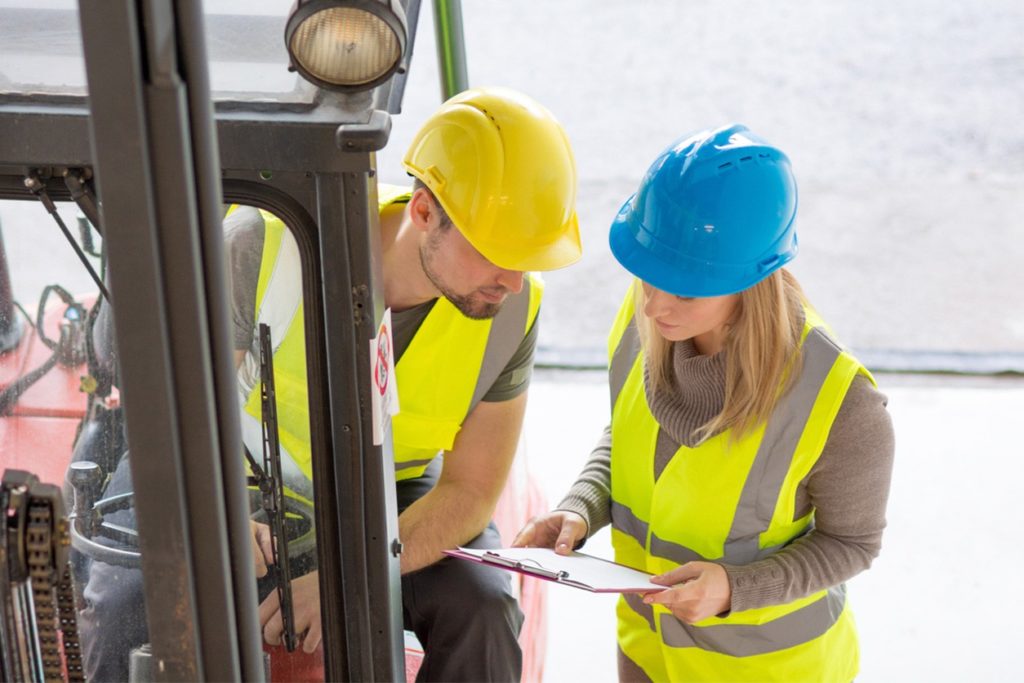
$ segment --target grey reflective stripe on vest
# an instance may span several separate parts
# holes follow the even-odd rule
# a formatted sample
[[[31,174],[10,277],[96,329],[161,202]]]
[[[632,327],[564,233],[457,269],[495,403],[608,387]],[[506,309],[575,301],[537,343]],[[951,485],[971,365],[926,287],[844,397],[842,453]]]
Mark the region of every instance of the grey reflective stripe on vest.
[[[609,377],[610,403],[612,411],[637,357],[640,351],[640,340],[634,317],[629,323],[625,329],[613,353],[609,366]]]
[[[731,528],[725,544],[723,561],[732,564],[747,564],[772,554],[776,549],[759,547],[759,536],[769,528],[783,484],[792,464],[798,444],[822,386],[842,350],[819,329],[814,327],[808,334],[802,346],[802,369],[796,382],[778,403],[767,423],[763,437],[741,494]]]
[[[492,322],[475,389],[467,411],[467,416],[483,398],[504,370],[526,336],[530,307],[531,280],[528,276],[523,278],[523,288],[519,293],[509,296]]]
[[[671,560],[679,564],[705,559],[702,555],[682,545],[663,540],[654,534],[651,535],[649,549],[647,541],[649,524],[638,517],[631,508],[612,499],[611,504],[611,518],[613,528],[622,533],[631,537],[643,548],[647,549],[650,555]]]
[[[623,593],[622,595],[625,601],[634,612],[646,620],[650,629],[656,631],[653,606],[643,603],[643,594],[637,593]]]
[[[638,517],[635,514],[630,508],[612,499],[610,511],[613,527],[623,533],[633,538],[639,543],[641,547],[646,547],[649,525]]]
[[[667,541],[652,533],[651,537],[649,553],[653,556],[670,560],[679,564],[684,564],[691,561],[698,561],[706,559],[699,553],[683,545]]]
[[[698,552],[683,545],[662,539],[655,534],[651,534],[648,551],[651,556],[669,560],[681,565],[693,561],[702,561],[708,559]],[[646,539],[648,524],[639,519],[630,508],[619,503],[612,501],[612,527],[633,538],[643,547],[647,548]],[[757,559],[761,559],[779,551],[785,545],[777,545],[759,550]]]
[[[395,471],[398,472],[419,467],[423,467],[429,465],[437,456],[434,457],[423,459],[403,461],[395,461]]]
[[[837,622],[845,604],[845,585],[839,585],[828,590],[824,597],[795,611],[760,625],[734,624],[713,625],[700,627],[686,624],[670,614],[661,613],[660,620],[662,642],[669,647],[682,648],[697,648],[737,657],[751,656],[773,652],[801,645],[821,636]]]

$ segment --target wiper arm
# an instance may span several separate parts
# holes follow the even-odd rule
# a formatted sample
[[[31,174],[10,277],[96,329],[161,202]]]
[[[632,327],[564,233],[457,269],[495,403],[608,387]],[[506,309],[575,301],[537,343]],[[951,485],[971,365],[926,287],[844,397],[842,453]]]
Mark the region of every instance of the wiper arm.
[[[94,281],[104,298],[109,302],[110,295],[99,276],[66,225],[60,217],[55,204],[46,191],[46,187],[35,171],[33,171],[24,178],[24,184],[41,202],[56,222],[78,257]]]
[[[63,175],[64,183],[70,193],[72,200],[76,203],[91,225],[102,235],[97,204],[95,195],[89,182],[93,176],[89,168],[75,169],[64,169]],[[87,252],[94,256],[99,256],[99,254],[93,253],[91,243],[84,245]],[[84,233],[89,235],[91,239],[91,233]]]

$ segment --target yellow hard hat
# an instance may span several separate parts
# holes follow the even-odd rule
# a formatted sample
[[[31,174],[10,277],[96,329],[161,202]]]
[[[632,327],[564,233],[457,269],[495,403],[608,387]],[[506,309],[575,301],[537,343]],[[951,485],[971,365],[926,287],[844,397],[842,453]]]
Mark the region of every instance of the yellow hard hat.
[[[565,131],[549,111],[529,97],[510,89],[493,87],[469,89],[448,100],[419,130],[402,162],[409,173],[422,181],[432,192],[457,228],[480,253],[497,266],[515,271],[550,270],[567,266],[580,258],[582,252],[575,204],[576,174],[574,158]]]

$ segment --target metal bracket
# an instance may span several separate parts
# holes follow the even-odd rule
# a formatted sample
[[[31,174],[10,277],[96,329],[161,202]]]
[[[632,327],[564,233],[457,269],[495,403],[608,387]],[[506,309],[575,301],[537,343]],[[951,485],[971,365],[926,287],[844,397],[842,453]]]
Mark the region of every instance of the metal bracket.
[[[344,152],[373,152],[378,151],[386,145],[391,131],[391,116],[385,111],[373,109],[367,122],[363,123],[344,123],[339,126],[336,133],[336,143],[338,148]]]

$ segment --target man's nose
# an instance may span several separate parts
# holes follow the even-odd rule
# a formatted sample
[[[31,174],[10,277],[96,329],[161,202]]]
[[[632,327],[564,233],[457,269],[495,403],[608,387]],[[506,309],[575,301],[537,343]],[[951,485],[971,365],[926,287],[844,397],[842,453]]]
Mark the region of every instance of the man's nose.
[[[524,279],[524,273],[520,271],[502,270],[497,279],[498,284],[513,293],[518,293],[522,290]]]

